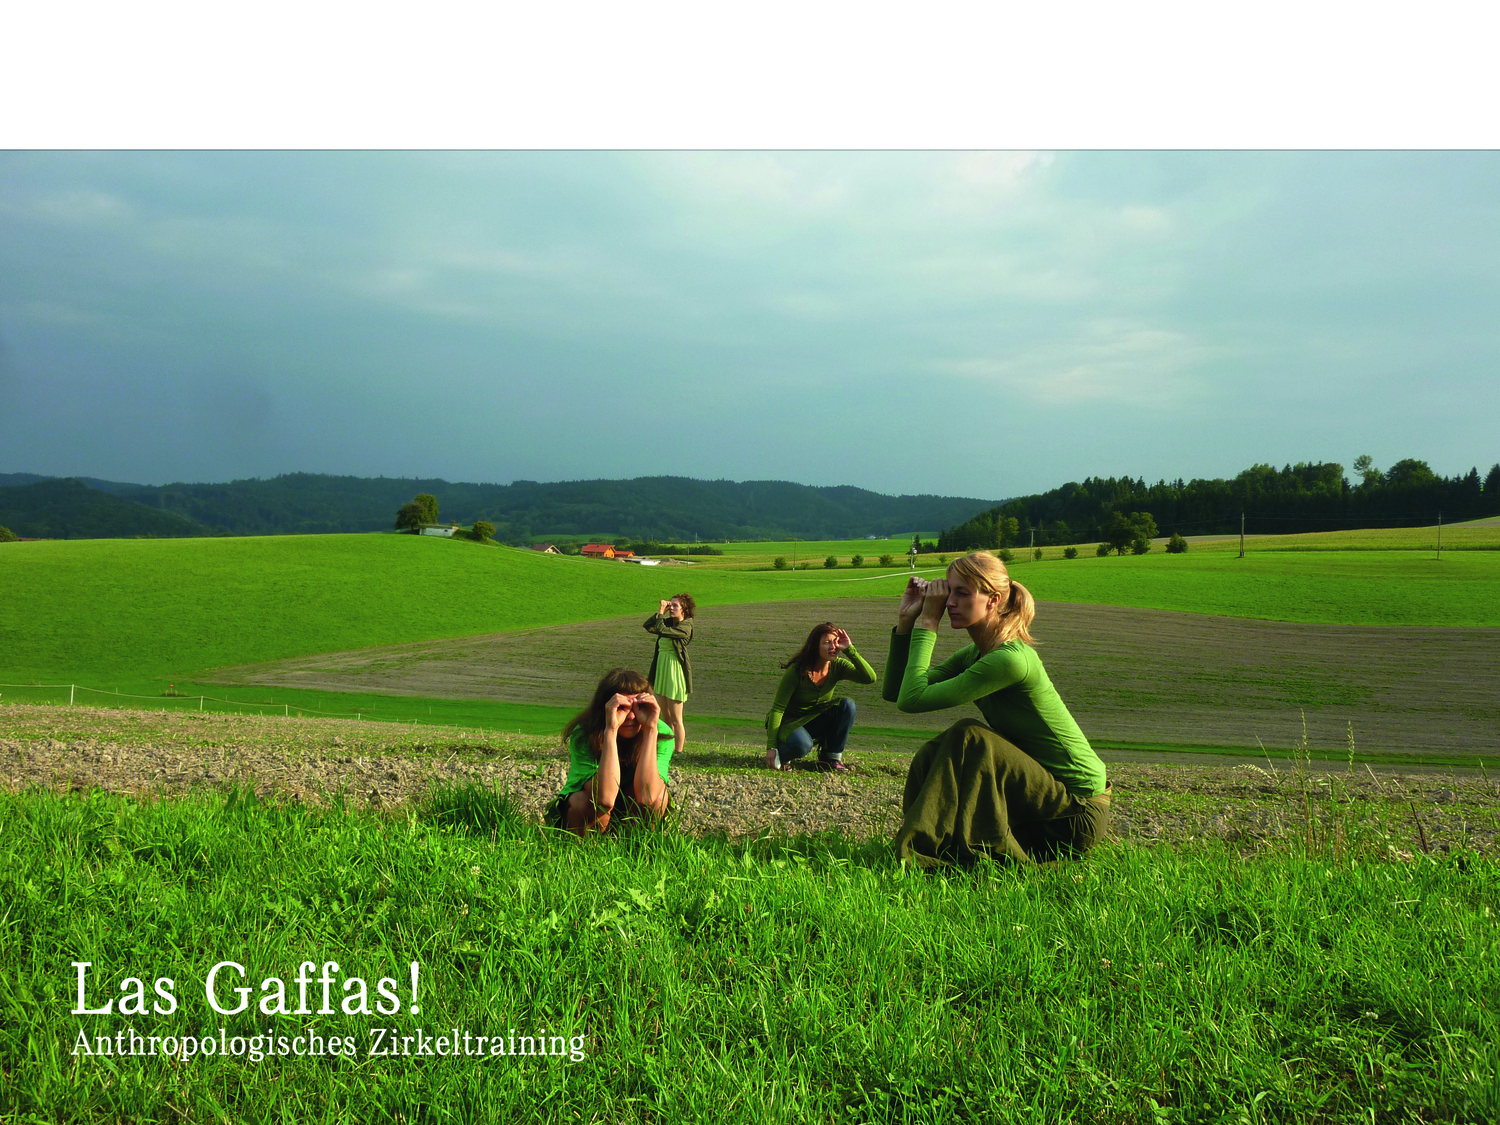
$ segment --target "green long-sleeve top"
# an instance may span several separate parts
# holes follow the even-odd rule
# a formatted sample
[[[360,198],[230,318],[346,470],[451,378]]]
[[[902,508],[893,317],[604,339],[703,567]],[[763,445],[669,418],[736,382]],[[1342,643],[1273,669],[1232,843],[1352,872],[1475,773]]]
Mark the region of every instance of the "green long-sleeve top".
[[[937,634],[916,626],[907,636],[893,630],[882,695],[905,713],[920,713],[975,702],[989,727],[1045,767],[1078,798],[1099,795],[1106,787],[1106,770],[1051,683],[1033,647],[1016,639],[982,655],[971,643],[934,668],[929,668]]]
[[[873,684],[878,677],[872,666],[851,646],[845,653],[833,659],[828,676],[819,684],[815,684],[794,664],[785,670],[766,720],[767,748],[774,750],[779,741],[836,705],[834,686],[844,680],[863,685]]]

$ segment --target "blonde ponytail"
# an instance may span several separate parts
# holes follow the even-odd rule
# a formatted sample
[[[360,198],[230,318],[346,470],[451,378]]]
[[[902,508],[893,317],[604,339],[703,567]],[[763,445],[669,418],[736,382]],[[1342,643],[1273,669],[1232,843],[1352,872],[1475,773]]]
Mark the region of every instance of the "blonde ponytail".
[[[1029,591],[1019,582],[1010,579],[1008,597],[1001,611],[1000,643],[1006,643],[1017,638],[1028,644],[1034,643],[1029,631],[1029,626],[1035,616],[1035,600]]]

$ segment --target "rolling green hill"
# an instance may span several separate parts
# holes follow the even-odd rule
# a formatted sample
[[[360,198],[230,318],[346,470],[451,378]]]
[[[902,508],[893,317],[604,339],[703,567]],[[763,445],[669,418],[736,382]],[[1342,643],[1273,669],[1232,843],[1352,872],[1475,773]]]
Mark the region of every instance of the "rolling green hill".
[[[123,673],[147,676],[182,676],[214,667],[374,645],[459,636],[653,611],[659,598],[688,589],[708,612],[717,604],[848,596],[896,598],[905,573],[785,572],[641,567],[422,537],[383,535],[54,542],[0,545],[0,681]],[[1013,574],[1043,600],[1122,605],[1284,620],[1355,624],[1500,626],[1500,552],[1467,552],[1436,561],[1404,552],[1270,553],[1245,559],[1202,553],[1015,564]]]

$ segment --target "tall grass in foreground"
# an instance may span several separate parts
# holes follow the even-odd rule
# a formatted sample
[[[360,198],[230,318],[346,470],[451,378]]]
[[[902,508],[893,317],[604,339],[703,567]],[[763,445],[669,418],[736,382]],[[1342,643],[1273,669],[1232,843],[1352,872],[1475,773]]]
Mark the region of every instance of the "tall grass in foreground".
[[[1085,860],[1028,872],[992,867],[927,876],[895,867],[884,844],[854,845],[832,835],[743,846],[658,832],[582,843],[528,825],[500,796],[474,788],[440,792],[418,811],[396,819],[228,797],[142,805],[121,797],[0,796],[0,1116],[8,1120],[565,1121],[1086,1121],[1493,1120],[1500,1116],[1500,868],[1462,856],[1398,863],[1287,854],[1248,859],[1210,845],[1179,851],[1106,845]],[[395,978],[401,1016],[218,1016],[206,1005],[202,981],[224,959],[245,965],[253,1014],[263,978],[286,980],[294,1007],[299,963],[337,961],[343,979]],[[91,1057],[73,1054],[80,1026],[92,1042],[131,1027],[145,1035],[352,1036],[357,1057]],[[582,1036],[583,1057],[369,1057],[372,1027],[438,1034]],[[91,961],[89,1005],[103,1004],[124,977],[173,977],[179,1007],[172,1016],[77,1016],[74,961]],[[408,1014],[410,961],[420,962],[419,1015]]]

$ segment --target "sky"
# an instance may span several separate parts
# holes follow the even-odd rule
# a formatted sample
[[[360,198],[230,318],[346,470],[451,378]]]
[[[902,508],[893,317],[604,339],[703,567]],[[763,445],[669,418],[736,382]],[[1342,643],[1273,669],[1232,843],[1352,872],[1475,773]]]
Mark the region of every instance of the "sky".
[[[0,152],[0,470],[154,483],[225,480],[298,471],[494,482],[672,475],[854,485],[879,491],[1006,498],[1093,476],[1229,477],[1254,463],[1421,459],[1446,476],[1500,461],[1500,153],[1493,151],[8,151]]]

